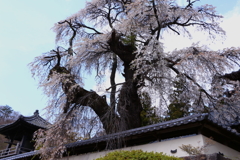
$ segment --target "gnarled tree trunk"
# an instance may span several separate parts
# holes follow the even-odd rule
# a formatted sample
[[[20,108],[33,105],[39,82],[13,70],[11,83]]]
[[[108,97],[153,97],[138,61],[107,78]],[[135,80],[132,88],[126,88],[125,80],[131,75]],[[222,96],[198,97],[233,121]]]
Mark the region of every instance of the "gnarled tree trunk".
[[[135,59],[135,54],[133,54],[134,50],[132,46],[125,45],[120,41],[120,37],[113,29],[112,35],[109,41],[108,41],[111,51],[123,61],[124,72],[123,75],[125,79],[125,82],[122,86],[118,99],[117,106],[116,104],[118,113],[116,113],[115,105],[111,103],[117,100],[111,99],[110,106],[108,104],[105,96],[99,96],[96,92],[92,91],[88,91],[83,88],[77,84],[70,72],[64,67],[60,67],[60,58],[59,53],[56,53],[58,58],[58,62],[56,66],[51,70],[49,76],[55,72],[62,74],[63,73],[67,74],[62,81],[62,88],[64,92],[67,97],[67,101],[65,106],[63,110],[64,113],[67,113],[74,109],[76,105],[87,106],[91,107],[99,117],[107,133],[111,133],[124,130],[135,128],[141,126],[141,119],[140,115],[142,110],[142,107],[138,93],[138,80],[134,78],[134,70],[130,66],[131,62]],[[114,89],[111,91],[116,92],[116,85],[112,78],[111,80],[111,84]],[[116,64],[113,64],[112,69],[114,70],[113,74],[115,74]],[[115,98],[112,95],[111,98]],[[110,94],[115,94],[114,92]]]
[[[136,58],[134,52],[134,48],[130,45],[125,45],[121,42],[120,37],[121,36],[117,34],[115,30],[112,30],[112,35],[109,41],[108,41],[110,48],[123,62],[124,71],[123,75],[125,79],[125,82],[122,87],[119,95],[119,99],[117,107],[118,112],[120,115],[121,122],[126,126],[122,126],[126,129],[130,129],[138,127],[142,126],[141,125],[141,119],[140,114],[142,110],[142,107],[138,93],[138,83],[137,79],[134,79],[134,71],[135,70],[130,67],[130,63]]]

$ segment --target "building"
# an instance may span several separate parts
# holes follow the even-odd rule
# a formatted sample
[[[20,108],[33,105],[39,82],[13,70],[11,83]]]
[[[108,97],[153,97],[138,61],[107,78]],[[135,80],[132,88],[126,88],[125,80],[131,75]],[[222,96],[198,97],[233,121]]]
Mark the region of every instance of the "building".
[[[202,152],[206,159],[216,160],[217,159],[224,159],[223,156],[226,158],[234,159],[239,156],[240,158],[240,141],[239,124],[227,126],[220,125],[217,121],[211,119],[209,114],[198,114],[156,124],[138,128],[94,138],[90,139],[67,144],[66,145],[68,155],[64,155],[65,157],[61,160],[77,160],[81,159],[88,160],[92,160],[104,155],[112,150],[108,148],[117,148],[121,150],[130,150],[141,149],[144,151],[162,152],[173,156],[189,158],[189,154],[181,150],[180,146],[189,144],[197,148],[203,148]],[[38,151],[33,151],[24,153],[8,157],[8,160],[30,160],[35,155],[39,154]],[[123,143],[115,143],[120,140]],[[114,144],[121,144],[118,146]],[[202,160],[202,157],[198,158]]]
[[[41,128],[42,129],[47,129],[50,124],[40,116],[38,110],[36,110],[33,116],[27,117],[21,115],[17,120],[12,123],[3,125],[0,126],[0,134],[4,135],[8,140],[9,141],[5,142],[9,144],[5,150],[0,150],[0,159],[3,158],[15,155],[20,155],[34,150],[34,144],[32,140],[33,138],[33,133],[37,130]]]

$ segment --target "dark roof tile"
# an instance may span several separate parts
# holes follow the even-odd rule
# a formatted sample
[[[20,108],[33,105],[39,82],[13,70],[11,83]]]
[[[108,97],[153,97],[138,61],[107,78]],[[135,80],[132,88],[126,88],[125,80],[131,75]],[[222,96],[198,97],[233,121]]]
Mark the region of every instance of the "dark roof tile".
[[[142,127],[129,130],[117,133],[107,135],[90,139],[67,144],[66,146],[67,148],[71,148],[84,145],[100,142],[102,142],[108,140],[113,139],[117,137],[125,137],[139,134],[149,132],[163,129],[173,127],[191,123],[199,121],[207,120],[212,123],[217,125],[222,128],[224,128],[226,127],[214,122],[209,116],[209,114],[205,113],[203,114],[198,114],[185,117],[173,120],[160,123]],[[238,136],[240,136],[240,133],[236,132],[236,130],[232,129],[229,127],[225,129]]]
[[[38,111],[35,111],[33,116],[27,117],[26,117],[22,115],[19,116],[17,120],[13,122],[8,124],[0,125],[0,130],[15,124],[16,123],[18,123],[18,121],[22,120],[32,125],[36,126],[40,128],[49,128],[51,124],[44,119],[40,116],[39,115]]]
[[[105,141],[117,138],[126,137],[130,135],[135,135],[140,134],[144,132],[149,132],[163,129],[172,127],[179,126],[185,124],[193,123],[194,122],[206,120],[234,134],[238,136],[240,136],[240,133],[230,127],[222,126],[224,125],[219,124],[210,117],[209,114],[205,113],[203,114],[198,114],[185,117],[173,120],[160,123],[142,127],[129,130],[121,132],[111,134],[86,140],[70,143],[66,145],[67,148],[71,148],[81,146],[87,145],[91,144]],[[10,157],[6,157],[9,159],[0,159],[3,160],[14,160],[18,158],[22,158],[19,156],[26,157],[27,157],[35,155],[39,153],[40,152],[34,151],[32,152],[30,152]],[[42,125],[41,122],[32,120],[29,119],[32,119],[28,117],[26,121],[35,125]]]
[[[39,151],[30,151],[32,152],[28,152],[20,154],[14,155],[9,157],[3,158],[1,159],[0,157],[1,160],[16,160],[22,158],[30,157],[36,155],[40,154],[39,153]]]

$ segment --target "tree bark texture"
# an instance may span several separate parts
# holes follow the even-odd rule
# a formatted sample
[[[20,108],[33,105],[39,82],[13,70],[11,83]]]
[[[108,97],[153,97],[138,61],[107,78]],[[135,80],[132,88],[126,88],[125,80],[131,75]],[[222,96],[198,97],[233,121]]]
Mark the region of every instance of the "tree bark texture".
[[[111,133],[123,130],[126,130],[139,127],[141,126],[141,119],[140,115],[142,110],[142,106],[138,94],[137,80],[133,78],[134,74],[134,70],[130,68],[130,64],[135,58],[134,51],[132,46],[125,45],[120,41],[120,37],[113,29],[112,35],[108,42],[110,48],[113,53],[115,58],[112,65],[112,74],[110,78],[112,90],[111,95],[111,103],[109,106],[105,96],[99,96],[96,92],[92,91],[88,91],[83,88],[77,84],[70,72],[65,67],[61,67],[59,62],[55,67],[50,70],[49,77],[54,72],[61,73],[59,74],[66,73],[66,75],[62,81],[62,88],[64,92],[67,97],[67,101],[65,106],[63,110],[64,113],[68,113],[73,109],[75,105],[88,106],[92,108],[99,117],[107,133]],[[116,100],[114,95],[116,91],[116,85],[114,79],[117,65],[116,56],[118,56],[123,62],[124,71],[123,75],[125,79],[125,82],[122,86],[118,99],[117,105],[113,104]],[[61,57],[58,55],[58,61],[60,62]],[[118,108],[116,113],[115,105]]]
[[[113,29],[112,35],[108,43],[112,52],[114,52],[123,62],[124,71],[123,75],[125,79],[125,82],[122,87],[119,96],[119,101],[117,107],[118,112],[120,115],[121,120],[125,125],[126,129],[136,128],[141,126],[141,119],[140,114],[142,110],[142,106],[138,94],[138,89],[137,85],[138,83],[137,79],[133,78],[134,74],[134,70],[130,68],[130,64],[135,58],[135,54],[133,54],[134,50],[132,46],[124,45],[120,40],[120,35],[118,35]]]

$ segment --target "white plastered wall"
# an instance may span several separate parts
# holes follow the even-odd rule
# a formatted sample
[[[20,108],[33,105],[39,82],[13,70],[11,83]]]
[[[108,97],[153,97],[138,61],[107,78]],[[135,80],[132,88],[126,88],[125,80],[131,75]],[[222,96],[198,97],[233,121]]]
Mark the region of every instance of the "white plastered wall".
[[[190,155],[183,151],[178,147],[183,144],[188,145],[186,144],[191,144],[191,145],[196,147],[200,147],[204,145],[208,142],[210,141],[210,139],[202,135],[196,135],[192,136],[181,138],[172,139],[160,142],[152,143],[141,145],[123,148],[118,150],[137,150],[142,149],[140,150],[151,152],[151,151],[156,152],[162,152],[168,155],[179,157],[189,156]],[[211,145],[207,146],[206,150],[204,152],[207,154],[209,154],[221,152],[228,157],[237,157],[240,153],[232,149],[217,142],[211,140]],[[63,160],[93,160],[102,156],[106,155],[107,153],[112,151],[113,150],[109,151],[106,151],[89,153],[80,155],[67,157],[62,159]],[[171,150],[174,150],[177,149],[177,153],[173,154],[172,152],[171,154]]]
[[[240,158],[240,152],[239,152],[228,147],[222,144],[208,138],[204,136],[203,135],[204,144],[211,144],[207,146],[205,152],[207,154],[215,153],[219,153],[219,152],[223,153],[225,157],[232,159],[237,159],[237,157]]]

